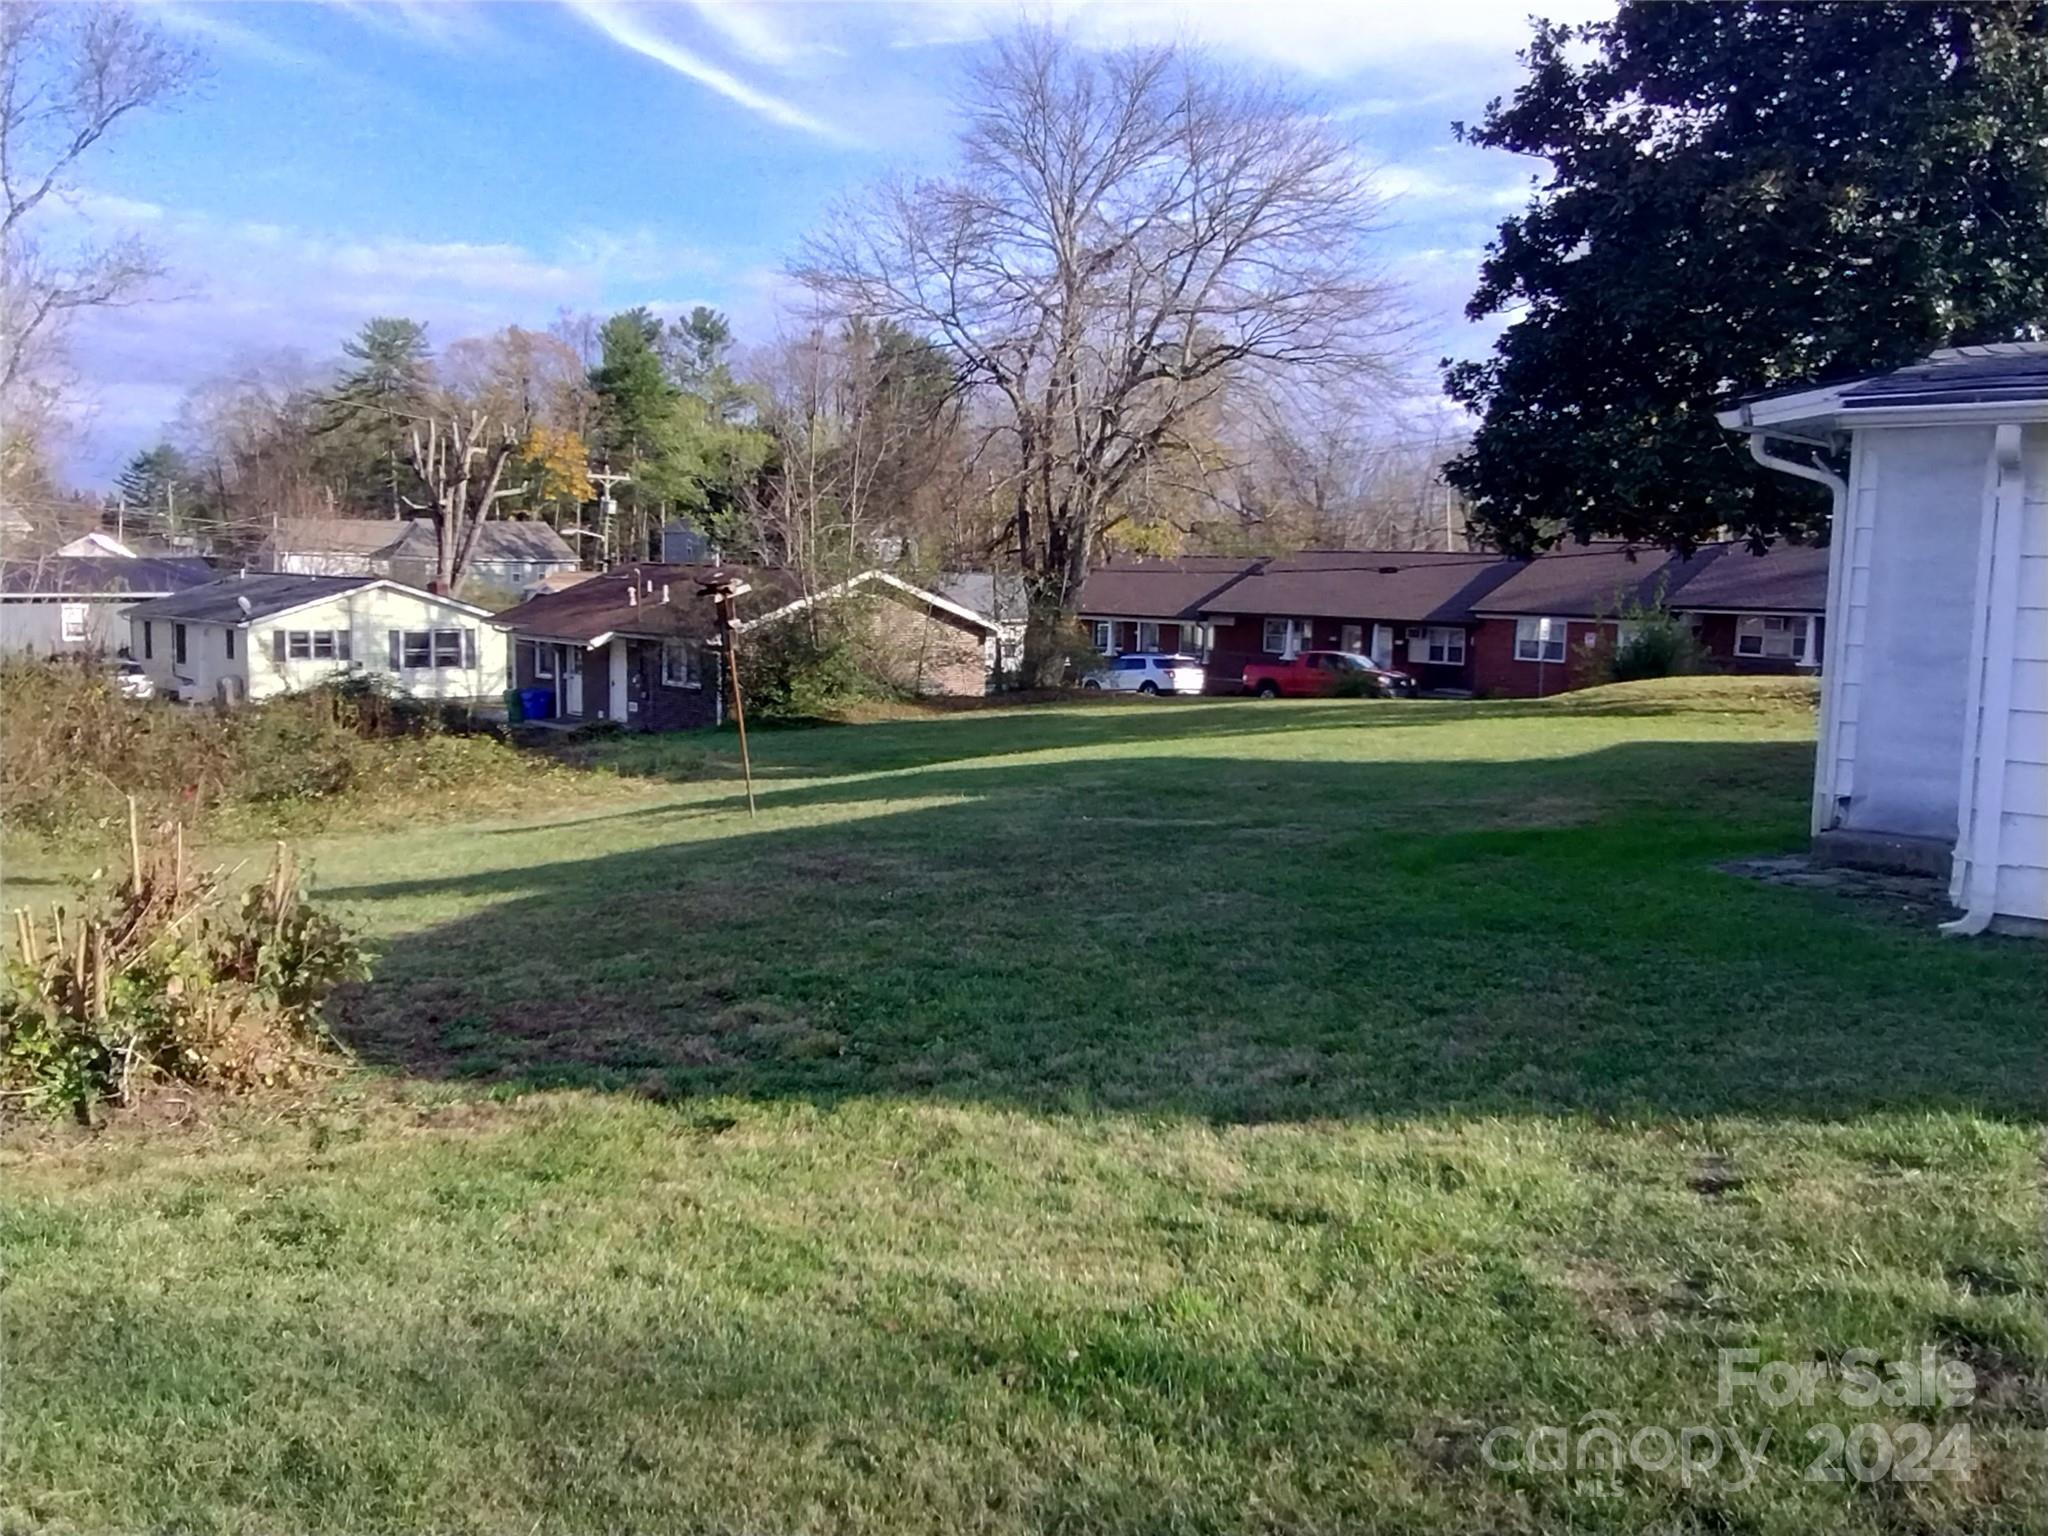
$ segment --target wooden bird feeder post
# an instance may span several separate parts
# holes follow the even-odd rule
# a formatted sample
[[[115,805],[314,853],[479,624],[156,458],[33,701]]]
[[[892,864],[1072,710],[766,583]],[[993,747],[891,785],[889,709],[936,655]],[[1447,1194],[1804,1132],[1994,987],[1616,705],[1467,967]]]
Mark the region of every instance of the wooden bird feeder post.
[[[737,613],[736,599],[750,590],[750,584],[724,573],[715,573],[700,585],[699,593],[712,599],[723,634],[723,647],[732,708],[739,740],[750,820],[758,817],[746,733],[738,664],[738,639],[741,623]]]

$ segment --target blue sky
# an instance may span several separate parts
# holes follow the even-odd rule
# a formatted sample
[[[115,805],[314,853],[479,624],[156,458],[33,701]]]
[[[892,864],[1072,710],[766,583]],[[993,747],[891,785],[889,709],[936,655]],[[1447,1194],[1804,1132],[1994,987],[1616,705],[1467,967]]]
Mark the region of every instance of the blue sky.
[[[1185,38],[1251,67],[1288,73],[1355,134],[1391,202],[1384,257],[1416,310],[1420,358],[1483,351],[1492,332],[1459,317],[1490,230],[1525,197],[1533,165],[1453,144],[1448,127],[1512,85],[1531,0],[1336,4],[1125,0],[1032,7],[954,0],[895,3],[717,0],[676,3],[233,3],[163,0],[152,13],[210,56],[207,84],[174,113],[135,119],[80,169],[78,191],[58,217],[97,237],[135,231],[155,244],[171,273],[148,304],[91,317],[73,343],[88,410],[67,456],[79,481],[98,485],[171,419],[188,387],[265,363],[324,362],[366,317],[399,313],[425,320],[439,344],[513,323],[543,325],[558,311],[712,303],[731,314],[743,342],[767,337],[789,292],[782,263],[827,203],[886,170],[944,164],[958,73],[979,42],[1024,14],[1065,22],[1088,46]],[[1540,7],[1558,20],[1600,9],[1575,0]]]

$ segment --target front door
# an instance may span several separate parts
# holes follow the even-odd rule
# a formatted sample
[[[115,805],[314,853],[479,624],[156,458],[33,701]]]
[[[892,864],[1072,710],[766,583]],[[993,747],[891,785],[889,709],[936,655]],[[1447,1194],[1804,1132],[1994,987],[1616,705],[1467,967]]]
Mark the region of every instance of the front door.
[[[1392,666],[1394,637],[1394,631],[1392,625],[1376,623],[1373,627],[1371,659],[1376,667],[1389,670]]]
[[[1348,653],[1358,653],[1364,650],[1364,630],[1361,624],[1346,624],[1342,626],[1340,649]]]
[[[583,655],[580,647],[563,646],[560,653],[560,666],[561,688],[558,715],[579,718],[583,713]]]
[[[609,684],[609,705],[608,716],[613,722],[627,724],[630,711],[628,684],[627,641],[621,637],[614,637],[610,643],[607,673]]]

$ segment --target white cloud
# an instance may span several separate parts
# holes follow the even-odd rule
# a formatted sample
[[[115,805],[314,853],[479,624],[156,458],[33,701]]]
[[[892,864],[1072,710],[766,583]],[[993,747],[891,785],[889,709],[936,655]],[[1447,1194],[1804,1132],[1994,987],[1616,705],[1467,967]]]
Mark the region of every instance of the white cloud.
[[[84,222],[92,225],[115,224],[127,225],[156,223],[164,217],[165,210],[157,203],[111,194],[84,190],[67,190],[55,195],[55,200]]]
[[[1404,212],[1426,211],[1433,214],[1464,211],[1507,210],[1522,207],[1530,195],[1525,180],[1508,185],[1460,181],[1411,164],[1393,164],[1376,167],[1370,174],[1376,189],[1388,201],[1397,218]]]
[[[805,51],[805,46],[783,28],[778,17],[789,14],[793,7],[756,3],[752,0],[691,0],[698,15],[744,55],[761,63],[778,66],[788,65]]]
[[[173,275],[156,302],[84,315],[72,334],[73,365],[92,402],[72,445],[71,471],[84,482],[103,485],[131,454],[157,438],[190,387],[282,350],[333,359],[343,341],[372,316],[398,314],[424,321],[436,346],[510,325],[545,326],[561,308],[609,312],[658,294],[691,293],[696,301],[726,308],[747,335],[764,330],[773,307],[754,266],[723,262],[699,248],[642,230],[574,232],[546,252],[515,243],[434,241],[405,235],[350,235],[159,208],[149,237]],[[88,207],[119,206],[125,201],[87,192],[76,199]]]
[[[226,18],[227,7],[217,4],[184,4],[169,0],[158,0],[149,6],[150,15],[168,28],[196,36],[225,52],[236,54],[258,63],[304,70],[325,70],[326,60]]]
[[[459,53],[502,40],[485,17],[484,8],[467,0],[325,0],[329,7],[372,29],[412,41],[422,42],[443,52]]]
[[[1282,65],[1316,77],[1333,78],[1377,64],[1442,66],[1441,54],[1484,51],[1504,58],[1528,41],[1531,9],[1539,9],[1552,20],[1569,22],[1612,14],[1610,0],[1548,0],[1539,8],[1524,0],[1456,0],[1435,4],[1403,4],[1388,0],[1133,0],[1047,0],[1027,12],[1073,27],[1081,40],[1098,46],[1194,39],[1232,57]],[[932,0],[886,7],[894,36],[901,43],[955,43],[978,39],[1013,22],[1021,12],[1007,0]]]
[[[563,0],[570,11],[617,44],[653,60],[777,124],[836,141],[850,142],[850,136],[793,104],[753,86],[727,70],[709,62],[656,28],[646,25],[647,9],[612,4],[607,0]]]

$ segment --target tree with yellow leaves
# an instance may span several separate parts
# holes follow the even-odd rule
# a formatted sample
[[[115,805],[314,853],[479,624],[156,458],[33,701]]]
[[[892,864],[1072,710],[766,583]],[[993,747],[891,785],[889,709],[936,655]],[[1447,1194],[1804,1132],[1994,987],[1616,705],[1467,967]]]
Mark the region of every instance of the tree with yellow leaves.
[[[537,421],[530,426],[518,453],[526,470],[526,478],[537,504],[541,507],[578,507],[596,496],[588,474],[588,451],[580,433]]]

